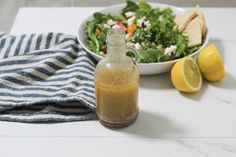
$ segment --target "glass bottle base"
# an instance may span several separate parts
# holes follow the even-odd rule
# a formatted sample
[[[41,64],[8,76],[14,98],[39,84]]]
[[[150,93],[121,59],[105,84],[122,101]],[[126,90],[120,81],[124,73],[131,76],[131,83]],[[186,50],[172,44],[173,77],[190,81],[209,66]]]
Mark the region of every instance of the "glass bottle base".
[[[138,113],[136,113],[130,120],[124,123],[111,123],[104,121],[103,120],[99,118],[99,122],[104,126],[108,128],[122,128],[130,125],[133,124],[136,120],[138,116]]]

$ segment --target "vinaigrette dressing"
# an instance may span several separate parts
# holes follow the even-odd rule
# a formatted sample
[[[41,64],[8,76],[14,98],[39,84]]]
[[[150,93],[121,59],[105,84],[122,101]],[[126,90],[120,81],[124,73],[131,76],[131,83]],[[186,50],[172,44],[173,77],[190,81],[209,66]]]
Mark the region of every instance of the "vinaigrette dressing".
[[[108,56],[103,59],[99,63],[96,68],[94,81],[95,85],[96,101],[97,108],[96,109],[97,115],[101,123],[106,126],[111,127],[120,127],[129,125],[135,121],[138,115],[138,98],[139,78],[139,74],[136,66],[130,58],[126,56],[125,39],[124,32],[119,29],[112,29],[109,33],[107,37],[108,52]]]

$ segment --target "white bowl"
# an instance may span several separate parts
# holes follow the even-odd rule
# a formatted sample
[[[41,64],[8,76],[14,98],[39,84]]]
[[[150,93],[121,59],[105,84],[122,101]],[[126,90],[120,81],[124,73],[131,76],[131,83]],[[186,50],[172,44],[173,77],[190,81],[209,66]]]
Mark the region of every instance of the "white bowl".
[[[171,61],[156,63],[139,63],[137,64],[139,71],[141,75],[149,75],[158,74],[162,73],[169,72],[174,64],[178,59],[176,60]],[[99,61],[99,60],[103,57],[95,53],[88,49],[87,44],[87,36],[84,30],[85,26],[87,21],[89,21],[93,19],[93,14],[92,14],[83,21],[79,27],[78,38],[78,40],[83,48],[85,49],[88,54],[92,56],[95,60]],[[97,12],[99,12],[107,14],[116,15],[122,12],[120,11],[127,5],[125,4],[118,4],[120,5],[115,5],[108,7],[105,8]],[[163,8],[170,7],[176,15],[177,14],[184,12],[185,10],[178,7],[173,6],[164,4],[156,3],[149,3],[152,7],[156,7]],[[205,47],[208,42],[209,38],[209,31],[207,31],[206,35],[203,41],[203,43],[200,49],[190,55],[191,56],[196,57],[199,52]]]

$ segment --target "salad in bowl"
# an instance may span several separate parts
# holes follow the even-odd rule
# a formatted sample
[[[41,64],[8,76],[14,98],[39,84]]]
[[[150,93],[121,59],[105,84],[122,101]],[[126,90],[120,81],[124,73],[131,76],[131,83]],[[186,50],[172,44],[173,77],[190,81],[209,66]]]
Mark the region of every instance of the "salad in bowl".
[[[203,14],[202,13],[199,8],[189,11],[185,11],[179,8],[162,4],[154,3],[147,3],[143,1],[136,3],[131,1],[127,1],[127,4],[115,5],[95,13],[84,21],[80,26],[78,39],[85,50],[97,60],[98,60],[107,55],[106,36],[109,29],[118,27],[122,29],[126,32],[126,47],[135,49],[137,53],[135,53],[127,52],[127,55],[131,57],[136,57],[138,68],[141,74],[154,74],[166,72],[170,70],[175,61],[189,55],[196,55],[206,44],[208,40],[208,35]],[[197,18],[199,21],[195,22]]]

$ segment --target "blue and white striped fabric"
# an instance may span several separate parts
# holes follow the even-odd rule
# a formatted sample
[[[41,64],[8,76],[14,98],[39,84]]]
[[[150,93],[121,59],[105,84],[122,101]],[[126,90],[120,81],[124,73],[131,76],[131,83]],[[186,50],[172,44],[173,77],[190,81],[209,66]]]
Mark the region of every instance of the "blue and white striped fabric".
[[[90,120],[96,118],[95,112],[95,99],[93,79],[95,64],[91,58],[80,47],[75,36],[52,32],[45,34],[27,34],[16,36],[0,33],[0,120],[5,121],[30,122],[62,122],[71,121]]]

